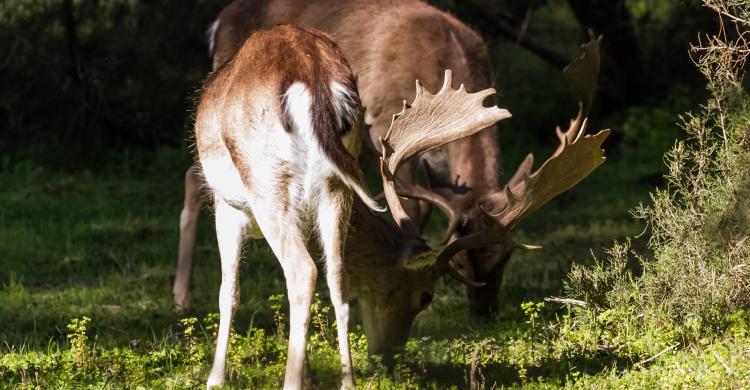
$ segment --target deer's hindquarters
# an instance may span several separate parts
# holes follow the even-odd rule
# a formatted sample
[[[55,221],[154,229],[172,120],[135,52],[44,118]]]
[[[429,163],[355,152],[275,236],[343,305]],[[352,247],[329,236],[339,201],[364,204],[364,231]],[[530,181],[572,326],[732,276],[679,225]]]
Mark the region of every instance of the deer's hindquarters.
[[[290,336],[285,385],[289,388],[301,388],[307,326],[316,275],[315,265],[305,246],[304,231],[316,225],[327,261],[329,286],[340,332],[340,351],[344,370],[343,387],[353,387],[352,365],[347,341],[348,303],[347,280],[343,270],[342,253],[351,206],[352,189],[372,208],[378,207],[361,186],[361,174],[352,152],[356,152],[360,139],[354,124],[358,117],[359,100],[350,70],[334,43],[325,34],[285,25],[252,35],[245,43],[231,63],[216,72],[206,84],[196,118],[196,144],[205,179],[216,200],[216,219],[222,265],[222,284],[220,297],[221,319],[215,359],[209,380],[209,385],[223,383],[225,357],[231,319],[238,300],[236,267],[242,242],[237,233],[243,230],[253,238],[265,237],[284,270],[290,303]],[[236,217],[239,212],[247,218]]]

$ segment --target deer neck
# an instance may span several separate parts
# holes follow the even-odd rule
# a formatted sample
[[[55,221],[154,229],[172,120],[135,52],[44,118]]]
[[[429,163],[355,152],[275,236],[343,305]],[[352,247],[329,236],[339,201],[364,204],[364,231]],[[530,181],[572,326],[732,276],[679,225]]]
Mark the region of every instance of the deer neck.
[[[401,230],[391,223],[375,215],[362,204],[359,200],[355,198],[345,249],[345,268],[350,280],[350,284],[354,296],[373,295],[375,290],[388,288],[392,285],[397,285],[406,281],[410,278],[410,270],[402,265],[415,254],[430,250],[418,236],[413,236]]]

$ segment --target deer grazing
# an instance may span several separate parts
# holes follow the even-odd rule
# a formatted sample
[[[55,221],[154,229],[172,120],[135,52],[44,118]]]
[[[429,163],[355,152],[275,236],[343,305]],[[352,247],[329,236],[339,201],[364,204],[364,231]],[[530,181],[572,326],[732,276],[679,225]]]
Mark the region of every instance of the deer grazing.
[[[292,2],[237,1],[227,6],[210,30],[215,70],[224,72],[222,67],[237,52],[245,37],[257,29],[287,20],[318,27],[334,33],[355,74],[371,135],[385,153],[382,171],[389,206],[399,227],[374,214],[358,197],[354,197],[343,259],[350,295],[358,300],[369,352],[389,356],[394,348],[405,343],[416,315],[425,309],[433,299],[435,281],[445,273],[466,284],[468,292],[492,290],[495,279],[486,280],[469,266],[462,268],[456,259],[484,259],[478,263],[483,271],[498,264],[494,259],[504,257],[517,245],[511,239],[513,229],[521,219],[561,192],[575,185],[603,161],[600,146],[608,132],[604,131],[592,136],[584,136],[586,123],[581,112],[565,133],[558,131],[561,147],[538,171],[531,173],[533,160],[528,157],[504,187],[499,185],[499,151],[494,136],[494,121],[484,123],[485,129],[476,128],[460,137],[442,138],[447,145],[424,149],[423,156],[434,153],[441,165],[432,164],[435,170],[444,169],[462,180],[469,190],[462,192],[453,187],[427,189],[412,183],[408,174],[408,160],[397,154],[391,143],[395,135],[388,136],[393,114],[402,108],[402,99],[414,96],[414,79],[427,80],[426,87],[418,87],[416,95],[424,98],[440,87],[437,67],[442,64],[455,70],[454,74],[473,91],[490,85],[486,67],[486,52],[480,38],[458,21],[424,3],[415,1],[386,2],[379,0],[365,3],[358,0],[333,4],[340,11],[334,21],[315,9],[326,1]],[[175,303],[179,309],[187,307],[197,218],[202,200],[199,195],[204,182],[197,164],[186,173],[185,207],[181,215],[180,254],[174,288]],[[452,242],[440,252],[432,251],[416,231],[417,222],[398,203],[394,191],[401,197],[426,201],[445,213],[451,222],[446,231]],[[435,36],[415,30],[414,39],[404,39],[403,24],[420,20],[443,32]],[[576,61],[579,67],[599,67],[593,51]],[[597,72],[578,72],[583,84],[593,91]],[[373,23],[392,23],[380,29],[386,37],[375,40]],[[576,173],[554,176],[542,173],[561,167]],[[418,50],[417,45],[437,48],[428,57]],[[286,12],[292,4],[299,13]],[[406,84],[404,73],[413,78]],[[384,137],[385,147],[379,141]]]
[[[414,98],[414,80],[419,79],[428,90],[437,91],[442,82],[441,76],[445,68],[451,69],[455,79],[472,92],[491,86],[490,67],[486,48],[480,36],[452,16],[418,0],[355,0],[347,1],[325,0],[236,0],[224,8],[209,30],[209,46],[215,70],[228,61],[252,31],[278,24],[292,24],[312,27],[335,36],[355,75],[364,109],[364,120],[369,129],[368,144],[379,146],[379,138],[385,136],[394,113],[401,109],[401,101]],[[452,184],[458,179],[461,188],[471,188],[471,196],[477,196],[501,189],[500,151],[496,138],[497,127],[493,126],[430,153],[434,154],[432,167],[448,187],[431,189],[449,198],[454,196]],[[202,201],[200,195],[202,180],[194,166],[185,173],[185,202],[180,218],[180,242],[177,269],[173,290],[175,306],[180,310],[190,306],[190,284],[198,218]],[[469,279],[475,278],[491,287],[494,281],[479,271],[474,272],[468,262],[461,262],[462,271]],[[487,251],[474,251],[488,263],[499,264],[506,253],[489,247]],[[473,213],[471,221],[481,221],[483,217],[476,212],[477,202],[465,202],[466,211]],[[398,173],[405,183],[413,182],[407,166]],[[415,202],[409,202],[406,209],[412,217],[419,216]],[[469,291],[486,291],[488,287],[467,287]],[[497,289],[484,295],[497,296]]]
[[[452,69],[456,80],[466,85],[469,90],[476,91],[491,85],[490,66],[486,47],[481,37],[454,17],[418,0],[235,0],[223,9],[208,32],[214,70],[228,61],[251,32],[261,28],[288,23],[316,28],[335,36],[356,77],[363,106],[365,123],[369,128],[368,144],[380,147],[378,139],[385,136],[392,114],[400,109],[401,101],[413,99],[413,81],[419,78],[428,90],[435,91],[440,87],[442,70],[446,68]],[[428,176],[432,178],[428,197],[440,203],[439,208],[449,206],[454,218],[448,236],[454,238],[473,234],[485,228],[485,220],[477,205],[491,203],[502,198],[502,173],[500,148],[496,139],[497,127],[493,126],[424,155],[422,160],[429,163]],[[504,268],[514,248],[502,245],[491,245],[460,253],[450,260],[465,278],[479,282],[466,286],[469,312],[475,316],[490,315],[498,310],[498,294]],[[175,304],[178,309],[190,307],[189,289],[197,222],[201,204],[199,195],[202,181],[194,167],[186,172],[185,202],[180,219],[181,232],[177,271],[173,290]],[[418,203],[405,202],[407,212],[420,227]],[[399,171],[399,178],[406,184],[414,183],[410,168]],[[598,72],[579,75],[595,82]]]
[[[284,388],[301,388],[307,331],[317,269],[306,247],[304,229],[315,229],[326,257],[327,281],[335,313],[343,374],[342,388],[354,388],[352,362],[348,342],[348,280],[343,268],[342,254],[351,207],[352,190],[370,209],[383,211],[361,186],[361,174],[352,153],[356,153],[361,140],[354,124],[360,109],[354,78],[343,56],[330,37],[315,30],[289,26],[279,26],[254,33],[237,52],[232,62],[218,70],[206,83],[197,112],[195,132],[199,160],[205,179],[215,198],[216,226],[222,266],[222,283],[220,291],[220,323],[214,362],[207,386],[223,385],[226,354],[233,312],[238,302],[238,267],[243,237],[265,238],[284,270],[290,306],[290,332]],[[448,75],[443,89],[435,96],[424,94],[420,86],[413,106],[397,115],[384,141],[383,176],[393,190],[393,175],[402,162],[417,154],[471,134],[511,115],[498,107],[484,108],[482,102],[492,89],[469,95],[463,89],[453,90]],[[394,192],[388,191],[388,202],[403,214]]]
[[[216,224],[222,267],[222,283],[220,291],[220,321],[215,358],[207,386],[223,385],[226,354],[233,312],[238,304],[238,265],[244,237],[265,238],[284,269],[290,305],[290,336],[284,387],[297,389],[302,386],[306,336],[316,275],[316,267],[306,247],[304,230],[315,230],[326,258],[328,284],[335,311],[343,375],[342,388],[355,386],[347,335],[349,284],[365,299],[363,319],[374,339],[382,335],[388,344],[403,342],[391,332],[381,332],[383,313],[368,306],[368,302],[398,297],[383,295],[372,281],[381,263],[372,260],[382,239],[386,246],[410,236],[412,221],[402,206],[398,195],[422,199],[437,199],[419,187],[399,181],[398,169],[413,157],[474,134],[510,116],[506,110],[482,105],[493,89],[468,93],[463,85],[454,90],[451,71],[446,70],[442,88],[434,96],[417,82],[415,100],[397,113],[381,142],[381,173],[387,202],[400,229],[378,218],[363,207],[380,210],[361,185],[361,175],[354,158],[360,141],[355,118],[360,108],[355,85],[346,61],[329,36],[315,30],[288,26],[279,26],[252,34],[228,64],[218,69],[206,82],[196,116],[195,134],[200,166],[215,200]],[[433,258],[413,273],[431,283],[445,271],[462,280],[449,261],[459,251],[497,244],[515,245],[510,230],[523,218],[587,176],[604,161],[601,144],[609,132],[604,130],[593,136],[585,135],[586,121],[579,115],[566,132],[557,131],[561,144],[552,157],[533,173],[528,159],[495,201],[500,207],[479,206],[485,220],[484,230],[456,239],[436,253],[423,246],[408,257]],[[353,192],[359,197],[351,223],[352,234],[346,239]],[[420,296],[415,316],[432,298]],[[394,268],[386,256],[385,269]]]
[[[315,229],[326,257],[327,280],[335,313],[343,372],[342,387],[354,387],[351,358],[348,343],[348,282],[343,267],[342,252],[351,206],[351,190],[372,209],[380,209],[361,186],[361,174],[352,153],[357,151],[360,141],[359,134],[353,126],[358,117],[360,105],[353,77],[346,61],[330,37],[317,31],[288,26],[279,26],[252,35],[238,51],[233,62],[214,73],[205,86],[197,113],[195,131],[199,161],[207,183],[215,198],[216,226],[222,266],[222,283],[220,291],[220,323],[214,362],[208,381],[208,387],[223,385],[225,362],[233,312],[238,302],[238,265],[244,236],[266,239],[283,268],[290,302],[290,336],[285,381],[285,388],[301,389],[306,337],[317,270],[306,248],[304,229]]]

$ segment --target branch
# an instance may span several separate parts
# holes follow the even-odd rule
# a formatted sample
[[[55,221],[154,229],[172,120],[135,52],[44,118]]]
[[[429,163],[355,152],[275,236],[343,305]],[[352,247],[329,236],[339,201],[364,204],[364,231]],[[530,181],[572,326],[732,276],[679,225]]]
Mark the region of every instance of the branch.
[[[545,296],[544,301],[549,302],[553,302],[563,304],[569,304],[578,306],[583,307],[587,307],[586,302],[579,300],[569,298],[555,297],[546,297]]]
[[[655,355],[647,359],[640,361],[635,364],[641,366],[658,358],[673,349],[680,345],[680,343],[676,343],[666,348]]]
[[[570,61],[567,57],[527,36],[524,26],[525,17],[517,18],[499,9],[500,8],[486,5],[479,5],[469,1],[467,2],[460,2],[456,4],[456,13],[466,20],[471,20],[475,24],[485,37],[490,36],[501,37],[514,42],[552,65],[561,69]],[[520,25],[518,27],[514,26],[516,24]]]

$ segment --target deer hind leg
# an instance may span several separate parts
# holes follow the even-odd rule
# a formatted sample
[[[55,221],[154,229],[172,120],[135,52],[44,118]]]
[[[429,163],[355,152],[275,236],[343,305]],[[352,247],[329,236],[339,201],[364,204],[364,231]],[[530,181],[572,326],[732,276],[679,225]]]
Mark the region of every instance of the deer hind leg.
[[[337,332],[342,368],[342,388],[354,388],[354,375],[348,336],[349,307],[348,280],[343,264],[343,248],[347,233],[347,225],[351,211],[352,193],[337,179],[328,179],[328,189],[321,191],[317,213],[317,219],[320,238],[326,258],[326,275],[332,303],[335,311]]]
[[[286,370],[284,384],[284,389],[301,389],[303,385],[306,347],[306,337],[310,320],[310,311],[317,275],[317,269],[307,249],[295,215],[290,214],[288,210],[279,207],[279,202],[270,201],[259,203],[252,203],[258,207],[253,207],[255,218],[266,240],[282,266],[286,282],[290,309],[289,324],[289,338]]]
[[[220,198],[217,198],[215,207],[217,236],[221,260],[222,278],[219,300],[220,318],[214,362],[207,383],[207,388],[214,386],[223,386],[225,373],[225,362],[233,315],[239,301],[238,278],[238,269],[245,230],[251,220],[245,212],[234,208]]]
[[[201,191],[204,181],[199,172],[199,167],[194,163],[186,172],[185,177],[185,185],[184,206],[180,215],[180,234],[178,258],[175,279],[173,287],[173,298],[176,311],[181,311],[189,309],[191,305],[190,286],[192,275],[192,269],[195,245],[196,245],[197,225],[202,202],[200,197]]]

